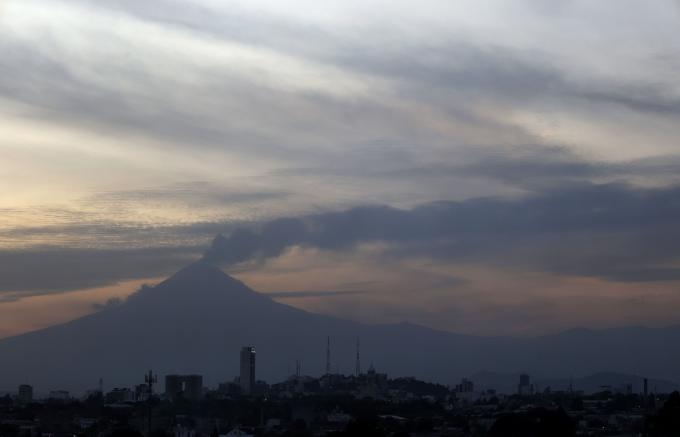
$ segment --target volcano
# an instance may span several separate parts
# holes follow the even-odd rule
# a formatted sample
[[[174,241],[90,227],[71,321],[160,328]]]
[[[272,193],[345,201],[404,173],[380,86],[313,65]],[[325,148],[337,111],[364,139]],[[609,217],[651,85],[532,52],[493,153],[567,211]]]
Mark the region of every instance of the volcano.
[[[257,378],[274,383],[292,374],[296,360],[301,361],[304,374],[316,375],[325,372],[326,338],[332,338],[332,371],[351,373],[355,370],[356,339],[361,338],[361,359],[365,368],[371,361],[379,371],[395,376],[411,376],[449,384],[481,370],[503,373],[523,371],[548,377],[583,376],[600,371],[611,371],[674,380],[680,379],[680,352],[674,347],[680,339],[680,327],[658,328],[625,328],[595,331],[580,329],[556,335],[528,338],[467,336],[441,331],[407,323],[380,325],[363,324],[308,312],[276,302],[266,295],[256,292],[208,262],[199,260],[156,286],[144,287],[121,304],[60,325],[0,340],[0,387],[10,389],[22,383],[33,384],[40,393],[58,388],[76,392],[95,387],[99,378],[103,378],[107,387],[131,386],[142,381],[144,372],[151,368],[159,374],[202,374],[208,387],[233,379],[238,373],[238,357],[241,346],[252,345],[257,349]]]

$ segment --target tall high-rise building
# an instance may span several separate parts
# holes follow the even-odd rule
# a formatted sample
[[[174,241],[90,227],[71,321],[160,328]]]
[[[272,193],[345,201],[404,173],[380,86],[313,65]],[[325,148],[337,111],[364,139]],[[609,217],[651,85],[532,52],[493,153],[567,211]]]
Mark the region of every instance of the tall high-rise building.
[[[521,374],[519,379],[520,379],[518,387],[518,395],[533,395],[534,389],[533,385],[531,383],[530,376],[527,374]]]
[[[18,391],[18,395],[17,399],[19,403],[23,404],[27,404],[33,402],[33,387],[30,385],[24,384],[19,386]]]
[[[256,356],[255,348],[250,346],[246,346],[241,348],[240,357],[240,385],[243,394],[248,396],[252,395],[255,387],[255,354]]]

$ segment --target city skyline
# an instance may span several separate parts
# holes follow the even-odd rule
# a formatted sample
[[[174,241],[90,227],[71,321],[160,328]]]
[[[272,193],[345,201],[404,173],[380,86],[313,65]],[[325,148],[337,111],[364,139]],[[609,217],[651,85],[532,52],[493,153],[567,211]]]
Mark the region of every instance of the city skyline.
[[[145,402],[152,396],[161,396],[170,401],[183,400],[197,402],[204,398],[207,391],[219,391],[226,395],[248,397],[265,397],[269,394],[264,390],[277,385],[308,379],[330,380],[342,378],[355,383],[362,378],[388,378],[387,374],[378,373],[372,363],[364,373],[358,366],[352,371],[346,372],[329,370],[331,366],[327,364],[324,370],[303,373],[300,359],[296,361],[296,370],[279,382],[256,379],[255,346],[242,346],[239,351],[239,376],[224,375],[223,381],[212,387],[203,383],[203,374],[190,374],[182,375],[174,373],[163,375],[164,385],[162,389],[154,389],[158,382],[157,374],[151,369],[138,381],[128,381],[129,385],[119,385],[105,388],[103,376],[98,379],[98,387],[81,392],[72,393],[68,390],[49,387],[49,391],[36,391],[34,386],[24,383],[20,384],[16,392],[16,399],[20,404],[25,405],[40,399],[84,399],[99,394],[113,397],[118,402]],[[650,386],[650,379],[642,376],[603,372],[579,378],[580,383],[575,383],[573,377],[556,378],[543,374],[539,379],[540,383],[533,382],[530,374],[523,372],[485,375],[483,371],[461,378],[461,384],[447,384],[448,388],[456,393],[479,394],[489,390],[501,394],[516,394],[520,396],[531,397],[546,389],[553,389],[569,393],[584,393],[591,394],[607,390],[628,394],[636,393],[646,397],[655,393],[665,394],[680,387],[680,383],[663,380],[653,379]],[[417,379],[409,375],[389,375],[396,379],[404,378]],[[507,384],[512,380],[519,380],[519,385],[513,388]],[[0,395],[10,395],[12,390],[0,390]],[[475,391],[475,381],[484,388]],[[331,340],[328,336],[327,348]],[[129,388],[134,385],[134,391]],[[255,385],[262,384],[261,388]]]
[[[463,378],[460,383],[450,387],[409,377],[392,377],[371,368],[360,375],[325,374],[317,378],[296,374],[280,382],[269,384],[258,381],[257,393],[244,394],[238,381],[221,383],[218,388],[202,386],[202,375],[166,375],[165,392],[153,391],[154,378],[152,370],[144,378],[147,383],[104,390],[102,386],[77,397],[65,390],[54,390],[43,397],[33,397],[33,387],[23,384],[13,396],[0,394],[0,424],[5,435],[69,433],[80,435],[112,434],[138,437],[144,435],[220,435],[229,430],[226,436],[287,435],[293,432],[309,436],[338,435],[384,435],[479,436],[535,435],[549,437],[604,433],[631,436],[642,433],[651,437],[664,437],[677,434],[678,426],[673,414],[680,404],[680,393],[648,392],[648,379],[640,379],[634,383],[625,375],[599,377],[600,386],[577,390],[572,379],[560,386],[538,386],[528,374],[514,375],[513,380],[520,384],[509,392],[492,388],[476,379]]]

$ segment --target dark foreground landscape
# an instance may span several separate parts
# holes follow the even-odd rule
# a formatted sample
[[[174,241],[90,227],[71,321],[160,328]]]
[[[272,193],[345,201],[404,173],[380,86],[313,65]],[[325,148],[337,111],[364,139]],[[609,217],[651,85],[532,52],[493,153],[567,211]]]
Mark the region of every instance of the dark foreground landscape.
[[[326,375],[316,378],[295,375],[280,383],[271,385],[257,381],[250,395],[245,395],[242,383],[223,383],[215,390],[204,389],[198,375],[186,376],[180,391],[173,382],[178,376],[167,376],[164,393],[154,393],[152,384],[139,384],[134,389],[117,388],[104,393],[99,388],[76,400],[64,391],[52,392],[43,399],[33,399],[31,386],[22,386],[18,394],[0,398],[0,436],[164,436],[187,437],[210,436],[543,436],[680,436],[680,394],[638,394],[607,387],[600,392],[588,395],[578,391],[551,391],[548,387],[538,394],[526,375],[521,377],[518,394],[504,395],[490,390],[478,391],[468,379],[453,388],[406,378],[390,379],[372,369],[357,376]],[[155,380],[152,372],[145,380]]]

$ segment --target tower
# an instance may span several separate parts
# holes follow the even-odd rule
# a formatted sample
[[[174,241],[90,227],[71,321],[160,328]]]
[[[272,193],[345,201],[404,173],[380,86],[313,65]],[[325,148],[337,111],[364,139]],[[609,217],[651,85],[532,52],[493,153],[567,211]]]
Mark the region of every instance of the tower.
[[[243,394],[247,396],[252,395],[255,387],[255,348],[251,346],[246,346],[241,348],[240,357],[240,384]]]
[[[147,437],[151,436],[152,409],[153,386],[157,381],[157,375],[152,372],[152,370],[149,370],[148,374],[145,375],[145,382],[148,387],[148,397],[147,404],[148,408],[147,415]]]
[[[145,375],[145,383],[147,384],[148,388],[149,397],[151,397],[153,393],[153,386],[157,381],[157,375],[155,374],[150,370],[149,370],[148,374]]]
[[[327,375],[331,373],[331,360],[330,341],[330,336],[328,336],[327,339],[326,359],[326,373]]]
[[[356,345],[356,355],[355,372],[356,376],[359,376],[361,372],[360,357],[360,344],[359,339],[357,336]]]

